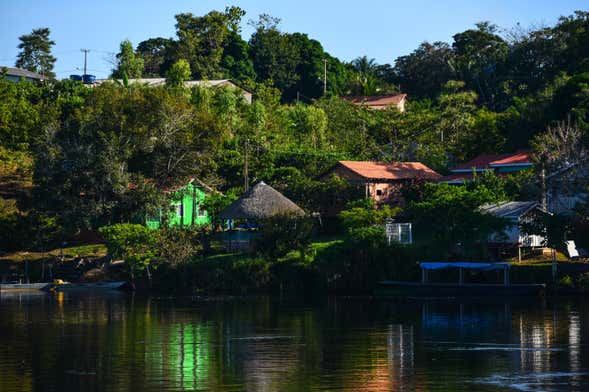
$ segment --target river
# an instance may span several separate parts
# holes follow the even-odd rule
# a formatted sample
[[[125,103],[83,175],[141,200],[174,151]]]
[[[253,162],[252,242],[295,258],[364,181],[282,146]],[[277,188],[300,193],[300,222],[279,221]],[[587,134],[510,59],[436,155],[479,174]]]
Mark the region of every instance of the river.
[[[40,294],[12,294],[0,296],[0,391],[254,391],[589,391],[589,299],[532,299],[525,301],[388,300],[361,298],[325,297],[311,301],[272,297],[144,298],[125,293],[100,295]]]

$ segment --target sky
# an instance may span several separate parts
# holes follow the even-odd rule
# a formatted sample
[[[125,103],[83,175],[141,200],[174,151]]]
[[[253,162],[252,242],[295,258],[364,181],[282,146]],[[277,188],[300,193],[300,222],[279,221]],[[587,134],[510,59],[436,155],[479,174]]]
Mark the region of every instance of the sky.
[[[411,53],[422,41],[451,41],[454,34],[473,27],[476,22],[489,21],[509,30],[519,23],[523,27],[554,25],[560,15],[570,15],[576,10],[589,10],[589,0],[501,0],[489,1],[467,0],[374,0],[365,2],[345,0],[299,0],[295,1],[275,0],[235,0],[230,2],[207,0],[66,0],[0,0],[2,19],[0,26],[0,66],[13,66],[18,52],[19,36],[30,33],[33,28],[49,27],[54,41],[53,54],[58,58],[54,70],[59,78],[82,73],[84,56],[80,49],[88,48],[88,72],[100,78],[108,77],[112,69],[112,61],[122,39],[130,39],[135,45],[148,38],[175,36],[175,14],[189,12],[200,16],[212,10],[223,10],[226,6],[237,5],[247,12],[243,22],[242,36],[248,40],[253,30],[247,22],[255,19],[263,12],[282,19],[281,30],[287,32],[302,32],[319,41],[327,52],[345,61],[364,55],[374,59],[379,63],[394,63],[395,58]]]

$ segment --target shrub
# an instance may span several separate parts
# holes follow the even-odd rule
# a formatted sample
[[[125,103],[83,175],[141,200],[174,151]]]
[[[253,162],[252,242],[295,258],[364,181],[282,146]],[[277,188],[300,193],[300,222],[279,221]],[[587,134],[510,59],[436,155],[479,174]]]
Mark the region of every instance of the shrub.
[[[313,230],[313,221],[307,217],[301,217],[290,215],[282,215],[270,218],[261,222],[261,231],[255,242],[255,247],[258,252],[266,257],[274,260],[285,255],[292,250],[298,250],[303,258],[311,239],[311,234]]]
[[[111,256],[124,259],[126,267],[130,274],[133,280],[135,276],[135,272],[140,271],[146,271],[151,281],[151,273],[149,267],[153,265],[156,257],[155,248],[157,232],[152,231],[144,226],[136,224],[117,224],[110,226],[106,226],[99,229],[100,234],[104,237],[108,252]]]

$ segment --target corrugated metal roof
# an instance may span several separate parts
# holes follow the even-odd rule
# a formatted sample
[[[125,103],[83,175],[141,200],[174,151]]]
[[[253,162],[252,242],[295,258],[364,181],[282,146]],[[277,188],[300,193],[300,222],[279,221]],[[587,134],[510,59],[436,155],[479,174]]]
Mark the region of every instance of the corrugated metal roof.
[[[510,202],[501,202],[494,204],[486,204],[480,207],[480,212],[488,213],[498,217],[512,219],[516,219],[520,217],[530,211],[536,208],[540,209],[539,203],[531,201],[514,201]]]
[[[33,79],[40,80],[44,80],[47,78],[42,75],[25,69],[24,69],[12,67],[8,67],[0,66],[0,73],[5,67],[6,71],[6,74],[9,76],[23,77]]]
[[[360,176],[368,179],[377,180],[394,180],[417,179],[436,179],[441,178],[441,175],[425,165],[419,162],[396,162],[390,163],[366,161],[339,161],[338,163],[348,169]]]

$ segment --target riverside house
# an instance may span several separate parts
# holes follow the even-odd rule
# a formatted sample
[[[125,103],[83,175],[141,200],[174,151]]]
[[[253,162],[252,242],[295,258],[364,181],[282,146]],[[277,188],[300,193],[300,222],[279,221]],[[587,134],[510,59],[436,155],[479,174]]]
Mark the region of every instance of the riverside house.
[[[204,191],[196,185],[194,179],[190,179],[183,185],[168,189],[165,192],[172,195],[171,212],[168,218],[168,226],[187,226],[185,227],[208,225],[211,221],[209,215],[204,207],[204,203],[206,195]],[[162,224],[164,211],[160,210],[158,216],[148,216],[146,219],[146,226],[152,229],[160,228]]]
[[[439,182],[444,182],[450,184],[460,185],[473,180],[475,174],[481,174],[485,172],[491,172],[498,175],[505,175],[532,168],[533,164],[530,151],[517,151],[519,152],[504,154],[482,154],[467,162],[456,166],[450,170],[451,174],[440,178]]]
[[[402,188],[416,181],[435,181],[441,178],[441,175],[425,165],[419,162],[394,162],[388,163],[384,162],[362,161],[340,161],[320,178],[325,179],[334,174],[350,182],[364,187],[366,197],[371,198],[378,204],[389,204],[395,206],[404,206],[404,201],[401,192]]]
[[[526,233],[525,228],[525,224],[533,221],[539,216],[548,213],[540,207],[539,203],[531,201],[512,201],[484,205],[480,207],[480,211],[507,220],[509,223],[502,233],[496,233],[491,235],[488,240],[489,248],[496,250],[498,255],[504,250],[513,249],[517,248],[518,252],[518,260],[521,261],[522,255],[522,250],[528,250],[544,247],[545,238],[539,235]]]
[[[407,94],[396,94],[392,95],[387,95],[365,96],[355,96],[345,97],[344,99],[348,100],[358,106],[363,106],[373,110],[384,110],[388,109],[392,107],[396,107],[400,113],[405,112],[405,106]]]

